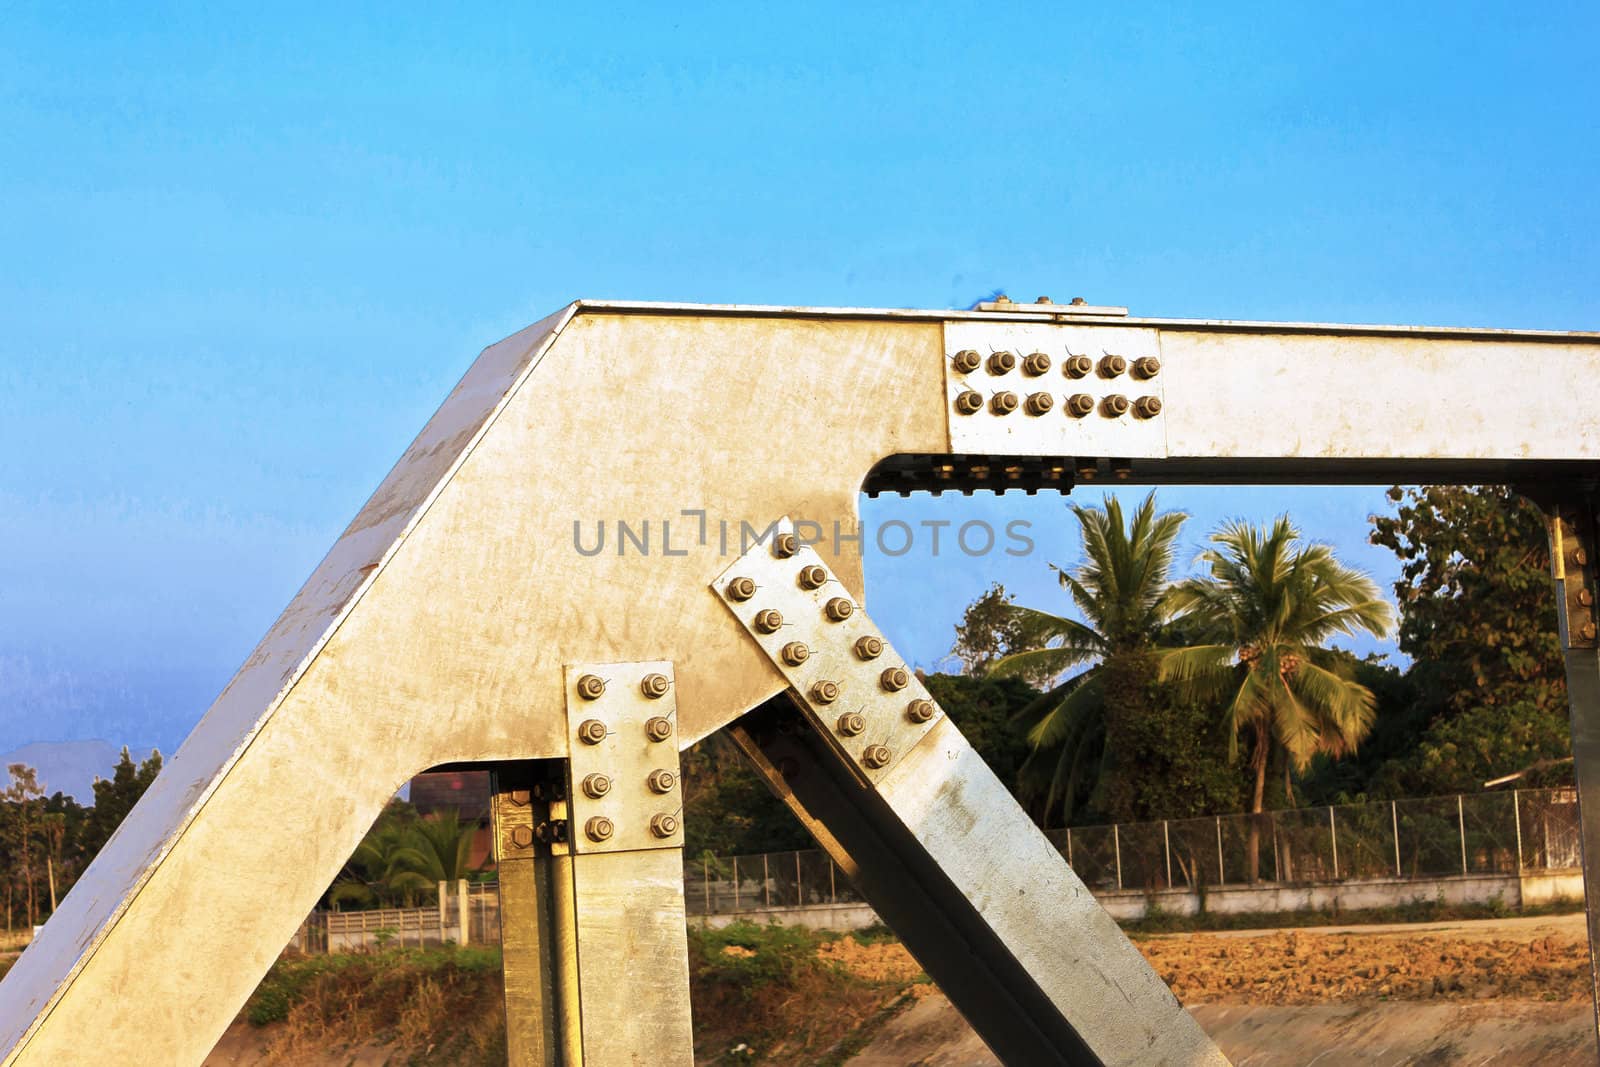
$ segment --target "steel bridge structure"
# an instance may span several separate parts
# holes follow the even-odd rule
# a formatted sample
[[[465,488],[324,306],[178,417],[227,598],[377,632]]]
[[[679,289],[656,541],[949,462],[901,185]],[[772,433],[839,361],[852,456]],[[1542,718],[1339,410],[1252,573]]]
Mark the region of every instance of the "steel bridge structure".
[[[426,768],[467,763],[493,768],[510,1062],[515,1066],[692,1062],[682,871],[680,749],[724,729],[1002,1060],[1022,1064],[1222,1064],[1225,1060],[931,698],[866,612],[856,524],[861,492],[1067,490],[1086,483],[1510,483],[1545,509],[1569,684],[1593,944],[1600,854],[1600,666],[1595,617],[1600,408],[1581,392],[1600,367],[1600,334],[1133,318],[1122,307],[995,302],[969,312],[578,302],[486,349],[397,463],[0,986],[0,1064],[54,1067],[114,1049],[157,1064],[200,1064],[397,788]],[[625,521],[630,544],[580,545],[574,524]]]

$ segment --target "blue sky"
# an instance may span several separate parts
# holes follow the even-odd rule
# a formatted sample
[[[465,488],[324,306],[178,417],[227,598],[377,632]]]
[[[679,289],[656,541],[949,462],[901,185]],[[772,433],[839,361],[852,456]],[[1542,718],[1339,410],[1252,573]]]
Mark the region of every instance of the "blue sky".
[[[1123,304],[1152,315],[1596,328],[1600,80],[1592,54],[1600,13],[1592,4],[1501,5],[991,6],[663,5],[458,12],[394,4],[349,17],[326,7],[192,5],[60,9],[0,3],[0,745],[95,736],[171,748],[184,735],[478,349],[577,296],[729,302],[959,306],[995,289]],[[1062,500],[1011,496],[950,503],[939,517],[1029,517],[1040,539],[1037,559],[988,559],[927,575],[913,556],[868,564],[872,609],[910,658],[930,665],[945,651],[959,607],[994,579],[1043,606],[1057,595],[1042,560],[1075,561]],[[1181,490],[1163,499],[1193,512],[1191,546],[1218,517],[1293,515],[1386,580],[1393,560],[1363,542],[1380,491]],[[869,504],[867,518],[929,516],[926,502]]]

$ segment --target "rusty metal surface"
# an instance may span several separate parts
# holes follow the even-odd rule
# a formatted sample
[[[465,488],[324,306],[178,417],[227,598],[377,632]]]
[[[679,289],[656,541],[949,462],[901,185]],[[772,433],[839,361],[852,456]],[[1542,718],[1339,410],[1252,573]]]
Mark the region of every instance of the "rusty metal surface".
[[[0,987],[0,1044],[6,1063],[64,1063],[87,1031],[172,1064],[199,1063],[396,787],[436,763],[565,757],[564,663],[669,659],[676,665],[680,746],[694,742],[787,686],[783,675],[741,635],[707,585],[739,552],[740,524],[783,514],[853,534],[861,479],[887,456],[950,453],[944,374],[944,323],[1054,322],[1050,315],[810,309],[691,308],[591,303],[572,307],[485,351],[332,550]],[[1106,320],[1106,329],[1155,328],[1161,337],[1169,457],[1149,461],[1214,480],[1268,461],[1277,475],[1347,462],[1391,462],[1420,473],[1457,463],[1520,463],[1526,475],[1563,462],[1591,469],[1600,459],[1594,410],[1572,403],[1569,382],[1588,380],[1600,359],[1600,336],[1466,330]],[[818,549],[860,603],[861,563],[853,544],[830,539]],[[617,550],[617,521],[650,522],[650,553]],[[576,551],[575,522],[592,543],[595,522],[609,527],[603,552]],[[1075,457],[1099,472],[1115,457]]]

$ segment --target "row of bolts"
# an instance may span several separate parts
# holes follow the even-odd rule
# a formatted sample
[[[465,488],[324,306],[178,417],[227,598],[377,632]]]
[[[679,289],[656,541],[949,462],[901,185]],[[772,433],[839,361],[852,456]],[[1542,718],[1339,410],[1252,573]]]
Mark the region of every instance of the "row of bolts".
[[[1120,376],[1129,369],[1128,361],[1121,355],[1107,354],[1096,364],[1088,355],[1070,355],[1062,366],[1065,377],[1076,380],[1086,377],[1098,367],[1099,376],[1109,380]],[[1162,408],[1161,400],[1154,396],[1142,396],[1131,402],[1124,395],[1112,394],[1100,402],[1103,415],[1118,418],[1132,409],[1136,417],[1149,419],[1158,415]],[[1090,394],[1079,393],[1069,396],[1064,410],[1075,419],[1085,417],[1095,409],[1095,400]],[[1017,367],[1017,356],[1009,351],[996,351],[987,360],[987,369],[991,375],[1004,375]],[[982,393],[967,388],[956,397],[955,408],[959,414],[972,415],[985,406]],[[952,356],[952,364],[957,373],[968,374],[976,371],[984,361],[976,350],[964,349]],[[1023,374],[1037,378],[1047,373],[1051,365],[1051,358],[1043,352],[1034,352],[1022,361]],[[1036,392],[1029,395],[1022,405],[1027,414],[1037,416],[1045,414],[1053,407],[1054,399],[1049,392]],[[1004,416],[1016,410],[1020,403],[1015,393],[1003,391],[994,395],[987,403],[993,413]],[[1148,380],[1159,374],[1160,360],[1149,356],[1135,359],[1132,365],[1132,378]]]
[[[842,693],[838,682],[824,679],[813,683],[807,694],[814,704],[825,706],[834,703]],[[901,665],[884,669],[879,676],[879,685],[887,693],[904,690],[910,683],[910,673]],[[852,645],[856,657],[864,662],[876,659],[886,649],[882,639],[874,635],[862,635]],[[797,574],[797,583],[803,590],[814,591],[829,581],[828,571],[818,565],[806,565]],[[758,611],[752,621],[752,627],[765,636],[775,633],[784,625],[780,611],[771,608]],[[835,728],[842,736],[853,737],[865,732],[867,720],[860,712],[845,712],[835,721]],[[843,622],[853,614],[854,606],[846,597],[832,597],[824,603],[823,614],[831,622]],[[810,651],[803,642],[791,641],[782,646],[778,655],[786,666],[797,667],[809,660]],[[734,577],[727,585],[727,595],[735,602],[749,601],[757,591],[756,583],[750,577]],[[892,752],[882,744],[870,744],[862,751],[862,762],[870,769],[881,769],[892,760]],[[926,699],[913,699],[906,707],[906,716],[913,724],[923,724],[934,718],[934,704]],[[778,558],[788,558],[798,551],[798,539],[793,533],[781,533],[774,540],[771,553]]]

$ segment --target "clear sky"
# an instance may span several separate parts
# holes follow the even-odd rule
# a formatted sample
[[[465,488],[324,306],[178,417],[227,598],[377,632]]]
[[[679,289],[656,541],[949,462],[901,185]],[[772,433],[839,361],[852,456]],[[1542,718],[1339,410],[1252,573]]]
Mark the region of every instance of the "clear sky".
[[[479,348],[577,297],[892,306],[961,306],[994,290],[1123,304],[1150,315],[1597,329],[1600,9],[1591,4],[1065,6],[567,5],[452,13],[392,3],[349,18],[332,6],[0,5],[0,745],[95,736],[172,748],[193,724]],[[927,574],[914,557],[869,563],[871,609],[912,660],[931,666],[946,650],[961,606],[995,578],[1040,606],[1060,602],[1043,562],[1076,560],[1062,499],[1010,496],[948,505],[877,501],[867,517],[1030,517],[1041,544],[1035,559],[989,559]],[[1165,503],[1195,512],[1188,548],[1223,515],[1263,520],[1283,509],[1387,583],[1394,561],[1363,542],[1380,490],[1171,490]]]

